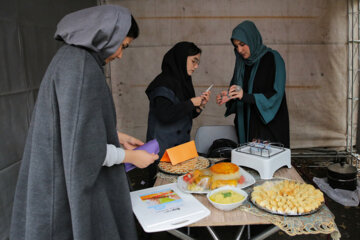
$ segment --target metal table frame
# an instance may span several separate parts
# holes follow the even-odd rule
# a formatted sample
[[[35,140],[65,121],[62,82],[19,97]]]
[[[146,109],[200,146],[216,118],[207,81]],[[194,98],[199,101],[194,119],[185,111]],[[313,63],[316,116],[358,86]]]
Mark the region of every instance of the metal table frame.
[[[244,230],[246,226],[248,227],[248,240],[261,240],[265,239],[280,230],[277,226],[271,226],[267,229],[253,237],[250,237],[250,225],[243,225],[239,228],[238,234],[236,236],[235,240],[240,240],[243,234]],[[188,235],[190,235],[190,227],[188,227],[188,233],[186,234],[176,229],[174,230],[169,230],[168,233],[180,239],[185,240],[196,240]],[[212,227],[208,226],[206,226],[207,229],[214,240],[220,240],[220,239],[217,235]]]

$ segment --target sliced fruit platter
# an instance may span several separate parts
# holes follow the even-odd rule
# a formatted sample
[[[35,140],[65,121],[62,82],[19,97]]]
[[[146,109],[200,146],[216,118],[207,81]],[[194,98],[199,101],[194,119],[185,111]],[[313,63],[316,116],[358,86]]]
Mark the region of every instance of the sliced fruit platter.
[[[195,170],[188,173],[179,177],[177,181],[179,187],[182,191],[190,193],[197,193],[204,194],[209,192],[214,189],[224,186],[231,186],[240,188],[244,188],[249,186],[255,183],[254,177],[243,169],[236,165],[232,163],[226,162],[222,162],[214,165],[209,168]]]

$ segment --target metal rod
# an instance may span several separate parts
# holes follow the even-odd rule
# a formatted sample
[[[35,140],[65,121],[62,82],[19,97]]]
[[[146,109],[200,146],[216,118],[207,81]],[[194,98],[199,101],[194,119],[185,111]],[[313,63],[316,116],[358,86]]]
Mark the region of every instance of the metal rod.
[[[206,226],[206,227],[213,238],[215,240],[219,240],[218,236],[216,234],[213,229],[209,226]]]
[[[360,1],[358,0],[357,1],[357,9],[358,13],[356,14],[357,16],[357,28],[358,26],[357,33],[357,39],[360,39],[360,33],[359,29],[360,25],[360,20],[359,16],[360,4],[359,5]],[[360,52],[359,45],[357,45],[357,67],[359,71],[360,66],[359,65],[359,60]],[[355,79],[359,85],[359,79],[358,72],[356,72],[356,79]],[[351,159],[351,165],[355,165],[353,163],[353,159]],[[355,99],[353,95],[353,101],[352,101],[354,105]],[[354,112],[354,108],[353,107],[352,112]],[[357,90],[360,88],[356,85],[357,86]],[[355,135],[355,139],[357,136],[358,135]],[[353,154],[353,151],[350,153]],[[359,112],[358,115],[356,116],[359,116]],[[359,122],[359,121],[360,120],[356,121]],[[359,106],[358,109],[359,111]]]
[[[351,30],[350,26],[351,14],[353,11],[352,7],[351,9],[352,4],[351,0],[349,0],[347,1],[348,13],[348,84],[347,82],[348,86],[347,93],[348,99],[350,99],[349,88],[351,87],[349,87],[351,79],[350,76],[352,76],[352,67],[350,64],[350,60],[351,60],[350,56],[351,50],[351,44],[350,40]],[[348,151],[349,145],[349,112],[347,112],[346,130],[346,148]],[[347,111],[348,111],[349,104],[350,100],[349,100],[347,102]]]
[[[241,227],[236,237],[236,240],[240,240],[240,239],[242,235],[246,225],[245,225],[241,226]]]
[[[280,229],[280,228],[276,226],[273,226],[271,227],[259,234],[252,238],[250,239],[253,240],[262,240],[266,238],[279,231]]]
[[[176,237],[183,240],[194,240],[196,239],[192,238],[189,236],[176,229],[174,230],[168,230],[167,232]]]

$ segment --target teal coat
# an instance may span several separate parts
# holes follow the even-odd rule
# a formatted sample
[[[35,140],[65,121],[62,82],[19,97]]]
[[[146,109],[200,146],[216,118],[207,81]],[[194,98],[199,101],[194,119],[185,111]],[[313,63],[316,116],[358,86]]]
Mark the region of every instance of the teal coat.
[[[250,49],[251,56],[247,59],[243,59],[241,55],[235,50],[236,61],[233,76],[230,85],[239,85],[243,87],[244,85],[245,66],[251,66],[251,72],[247,84],[247,93],[252,94],[255,100],[255,105],[260,115],[261,120],[264,125],[269,124],[276,116],[285,96],[285,83],[286,79],[285,64],[281,56],[278,52],[267,47],[263,44],[261,36],[254,23],[248,21],[244,21],[236,27],[233,31],[231,39],[236,39],[248,45]],[[273,53],[275,64],[275,77],[273,87],[274,93],[269,99],[262,93],[254,93],[253,88],[255,77],[258,70],[261,59],[268,52]],[[251,111],[251,107],[244,108],[245,103],[241,100],[235,100],[227,103],[227,108],[225,116],[235,113],[236,115],[236,122],[238,133],[240,143],[244,143],[249,141],[249,132]],[[285,119],[288,127],[288,115]],[[287,131],[286,135],[289,135],[289,129],[284,130]],[[273,141],[277,141],[280,139],[269,139]],[[286,106],[286,115],[288,110]],[[247,114],[243,114],[245,110]],[[288,145],[288,142],[283,144]]]

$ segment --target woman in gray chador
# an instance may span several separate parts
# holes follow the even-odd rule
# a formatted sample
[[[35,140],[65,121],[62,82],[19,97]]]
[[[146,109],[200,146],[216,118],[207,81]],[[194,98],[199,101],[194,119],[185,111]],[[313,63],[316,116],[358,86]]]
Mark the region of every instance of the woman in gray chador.
[[[34,110],[21,165],[14,203],[10,235],[11,240],[27,239],[42,240],[56,239],[101,240],[137,239],[130,199],[128,182],[122,162],[128,162],[143,168],[154,162],[159,156],[142,151],[125,150],[119,147],[121,142],[127,150],[140,145],[141,141],[122,133],[116,132],[116,117],[113,100],[103,74],[102,65],[116,58],[121,58],[123,50],[138,36],[138,26],[127,9],[119,6],[104,5],[81,10],[65,16],[58,24],[55,38],[66,43],[58,51],[51,62],[43,78]]]

